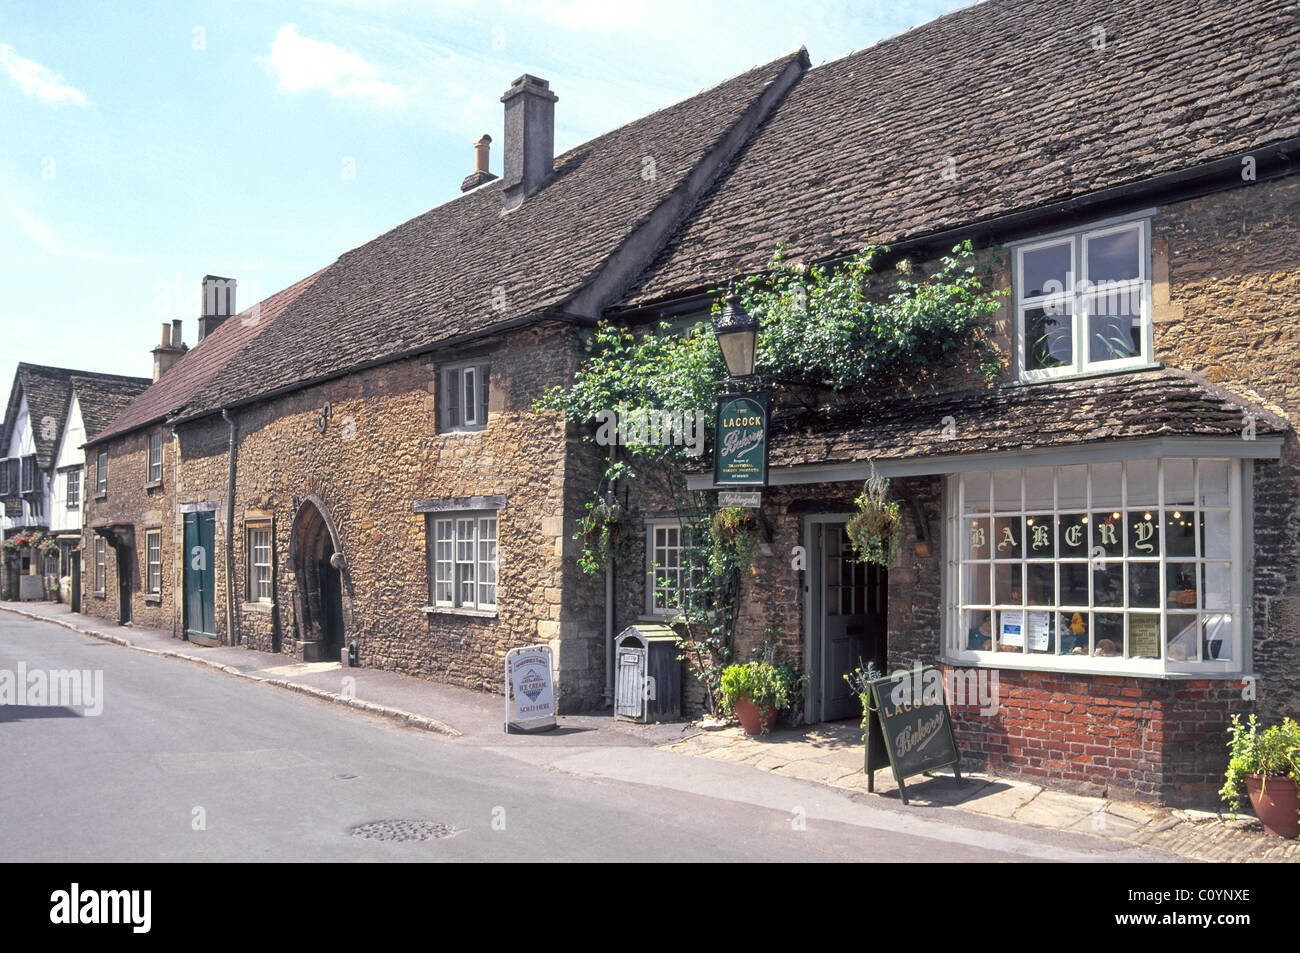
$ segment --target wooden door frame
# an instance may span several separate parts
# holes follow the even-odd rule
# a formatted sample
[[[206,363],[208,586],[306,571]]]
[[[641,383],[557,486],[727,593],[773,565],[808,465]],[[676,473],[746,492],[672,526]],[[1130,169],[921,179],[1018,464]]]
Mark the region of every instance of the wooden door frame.
[[[854,516],[851,510],[818,514],[808,514],[803,517],[803,541],[807,562],[804,589],[804,670],[813,674],[808,683],[809,689],[805,694],[805,721],[814,724],[824,721],[825,701],[823,694],[821,663],[822,636],[825,632],[819,633],[822,611],[813,612],[820,602],[825,569],[823,549],[816,545],[815,527],[819,525],[845,523]]]

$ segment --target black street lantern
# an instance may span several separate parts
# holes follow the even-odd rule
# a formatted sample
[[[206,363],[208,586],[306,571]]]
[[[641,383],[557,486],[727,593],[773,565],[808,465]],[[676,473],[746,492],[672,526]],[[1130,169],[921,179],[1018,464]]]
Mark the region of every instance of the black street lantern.
[[[731,378],[746,378],[754,375],[758,322],[748,314],[741,303],[740,297],[729,284],[723,312],[714,322],[714,332],[724,357]]]

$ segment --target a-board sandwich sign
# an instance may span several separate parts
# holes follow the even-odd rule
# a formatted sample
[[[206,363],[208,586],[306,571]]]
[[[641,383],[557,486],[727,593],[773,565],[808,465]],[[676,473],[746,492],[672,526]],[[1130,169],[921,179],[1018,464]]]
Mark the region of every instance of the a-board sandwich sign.
[[[556,727],[552,655],[549,646],[538,645],[513,649],[507,652],[505,663],[506,716],[505,731],[532,732],[548,730]]]
[[[908,777],[952,765],[957,782],[961,784],[960,757],[944,692],[943,673],[938,667],[929,666],[898,672],[870,682],[872,708],[868,713],[868,722],[878,721],[886,753],[904,805],[908,803],[905,781]],[[869,743],[865,759],[869,791],[874,791],[874,772],[884,766]]]

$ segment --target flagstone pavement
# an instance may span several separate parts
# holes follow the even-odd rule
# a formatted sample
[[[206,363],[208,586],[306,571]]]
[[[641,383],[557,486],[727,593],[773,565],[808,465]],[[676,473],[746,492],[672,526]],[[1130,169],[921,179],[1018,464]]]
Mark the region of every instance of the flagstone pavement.
[[[1168,808],[1054,791],[1028,782],[1001,778],[980,772],[962,772],[963,783],[958,786],[950,768],[906,780],[909,807],[921,812],[952,809],[979,813],[1046,828],[1081,831],[1165,850],[1193,859],[1214,862],[1300,862],[1300,841],[1267,836],[1254,816],[1232,817],[1211,812]],[[737,726],[701,733],[660,747],[677,753],[749,765],[753,768],[847,790],[856,797],[889,799],[902,803],[889,765],[875,773],[875,793],[868,793],[861,728],[853,720],[792,730],[778,730],[767,736],[748,737]]]

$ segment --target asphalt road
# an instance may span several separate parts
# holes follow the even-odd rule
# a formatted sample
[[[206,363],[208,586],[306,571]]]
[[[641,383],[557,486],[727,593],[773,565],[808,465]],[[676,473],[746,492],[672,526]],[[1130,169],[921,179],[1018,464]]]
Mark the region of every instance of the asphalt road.
[[[914,861],[1146,861],[1172,858],[1094,837],[1042,830],[952,812],[924,817],[896,807],[877,807],[827,788],[738,766],[659,751],[638,740],[607,732],[552,736],[545,745],[493,734],[480,726],[455,739],[398,726],[363,713],[85,637],[56,626],[0,613],[0,671],[83,669],[103,672],[103,712],[93,717],[76,708],[0,705],[0,861]],[[455,829],[453,836],[415,842],[374,841],[353,835],[353,827],[383,820],[428,821]]]

